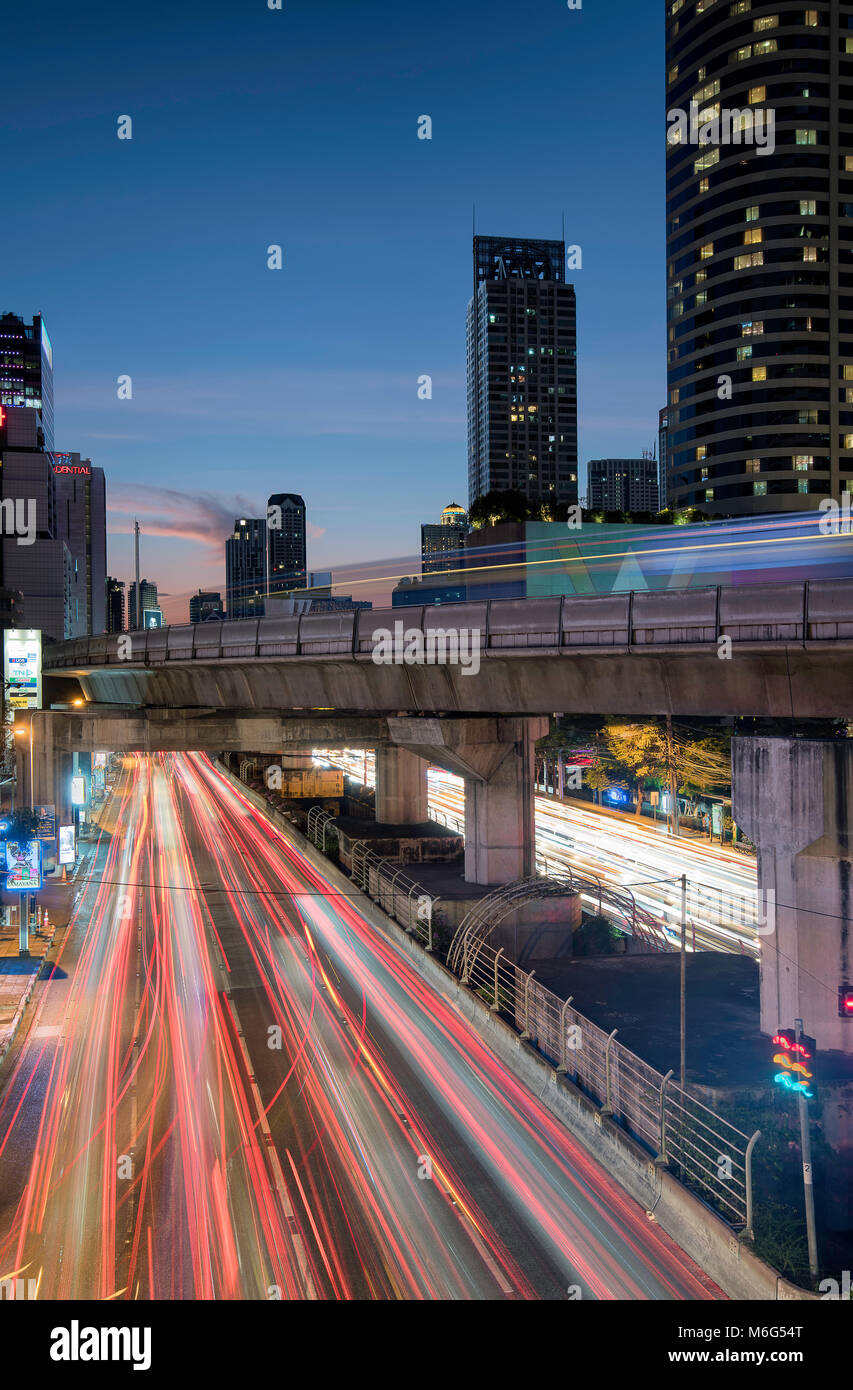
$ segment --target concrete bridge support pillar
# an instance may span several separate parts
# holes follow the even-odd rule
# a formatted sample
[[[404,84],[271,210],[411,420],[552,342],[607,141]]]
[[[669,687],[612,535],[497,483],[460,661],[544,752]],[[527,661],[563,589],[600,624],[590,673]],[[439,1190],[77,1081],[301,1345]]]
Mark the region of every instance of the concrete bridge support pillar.
[[[796,1017],[803,1018],[805,1031],[815,1037],[819,1049],[853,1053],[853,1020],[838,1018],[837,991],[841,984],[853,984],[853,740],[808,740],[762,737],[736,739],[733,744],[733,817],[757,846],[761,917],[767,918],[761,937],[761,1031],[770,1035],[779,1027],[791,1028]]]
[[[535,874],[534,809],[534,782],[535,742],[541,720],[500,720],[507,733],[518,735],[503,745],[501,761],[487,779],[465,777],[465,880],[485,885],[498,885]]]
[[[375,816],[378,823],[391,825],[418,824],[427,821],[427,761],[404,748],[393,746],[376,748]]]

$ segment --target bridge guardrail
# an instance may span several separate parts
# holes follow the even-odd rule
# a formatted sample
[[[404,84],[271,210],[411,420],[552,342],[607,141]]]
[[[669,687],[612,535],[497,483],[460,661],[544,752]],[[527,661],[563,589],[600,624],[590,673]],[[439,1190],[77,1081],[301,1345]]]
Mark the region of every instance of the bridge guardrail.
[[[375,632],[400,622],[423,631],[440,626],[479,630],[482,652],[507,657],[534,650],[643,652],[658,647],[712,645],[724,638],[751,644],[853,642],[853,578],[659,592],[631,592],[600,596],[557,596],[540,599],[492,599],[447,605],[295,616],[184,625],[46,645],[43,654],[44,670],[72,670],[79,667],[129,664],[154,666],[176,661],[349,657],[369,660]]]

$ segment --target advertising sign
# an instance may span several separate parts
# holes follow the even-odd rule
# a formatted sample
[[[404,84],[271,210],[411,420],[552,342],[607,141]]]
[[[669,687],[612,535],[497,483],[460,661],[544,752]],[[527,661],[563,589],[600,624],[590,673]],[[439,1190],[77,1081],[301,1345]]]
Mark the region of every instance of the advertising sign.
[[[32,892],[40,890],[42,886],[41,859],[42,846],[38,839],[31,840],[9,840],[5,841],[6,851],[6,887],[8,891],[21,892]]]
[[[147,608],[143,610],[143,619],[142,626],[146,629],[158,629],[163,627],[163,616],[162,611],[158,608],[153,609]]]
[[[723,809],[721,804],[717,803],[712,803],[711,808],[711,826],[712,834],[717,835],[722,835],[723,827]]]
[[[73,825],[59,826],[59,865],[73,865],[76,857],[75,842],[75,831]]]
[[[79,806],[85,805],[86,801],[86,778],[82,775],[76,775],[72,777],[71,790],[71,799],[72,805]]]
[[[54,841],[56,832],[55,818],[55,804],[37,806],[33,809],[38,820],[36,834],[39,841]]]
[[[41,676],[41,632],[37,630],[6,630],[4,634],[4,675],[6,686],[8,706],[12,709],[41,709],[42,699]]]

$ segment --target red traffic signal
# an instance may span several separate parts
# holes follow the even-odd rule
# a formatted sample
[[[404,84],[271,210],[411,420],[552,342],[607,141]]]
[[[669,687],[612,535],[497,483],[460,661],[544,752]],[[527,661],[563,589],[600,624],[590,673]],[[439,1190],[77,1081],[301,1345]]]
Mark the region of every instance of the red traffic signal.
[[[838,994],[838,1009],[839,1017],[846,1018],[853,1018],[853,985],[845,984],[839,987]]]

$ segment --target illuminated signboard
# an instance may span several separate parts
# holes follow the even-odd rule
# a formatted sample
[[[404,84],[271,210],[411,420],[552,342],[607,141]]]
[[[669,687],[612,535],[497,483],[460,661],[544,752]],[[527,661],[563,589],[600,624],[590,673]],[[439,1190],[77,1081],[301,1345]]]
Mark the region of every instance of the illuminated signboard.
[[[77,775],[72,778],[71,791],[71,803],[76,806],[81,806],[85,805],[86,799],[86,778],[82,775]]]
[[[814,1037],[803,1035],[798,1039],[793,1029],[779,1029],[772,1039],[774,1048],[773,1063],[775,1070],[773,1080],[786,1090],[809,1099],[815,1098],[816,1090],[814,1078],[814,1055],[817,1049]]]
[[[158,629],[163,627],[163,616],[162,612],[159,608],[153,609],[143,609],[143,618],[142,627],[148,629]]]
[[[8,891],[19,892],[39,891],[42,887],[41,856],[42,845],[38,839],[31,840],[9,840],[5,842],[6,852],[6,887]]]
[[[59,865],[66,865],[73,864],[76,858],[75,841],[75,831],[73,825],[59,826]]]
[[[36,835],[39,840],[51,842],[55,839],[56,830],[55,819],[55,804],[37,806],[34,808],[38,823],[36,830]]]
[[[70,463],[71,454],[52,454],[54,474],[59,475],[90,476],[91,468],[89,464],[75,463]]]
[[[4,634],[4,674],[6,685],[8,706],[12,709],[40,709],[42,704],[41,665],[41,632],[37,630],[6,630]]]

